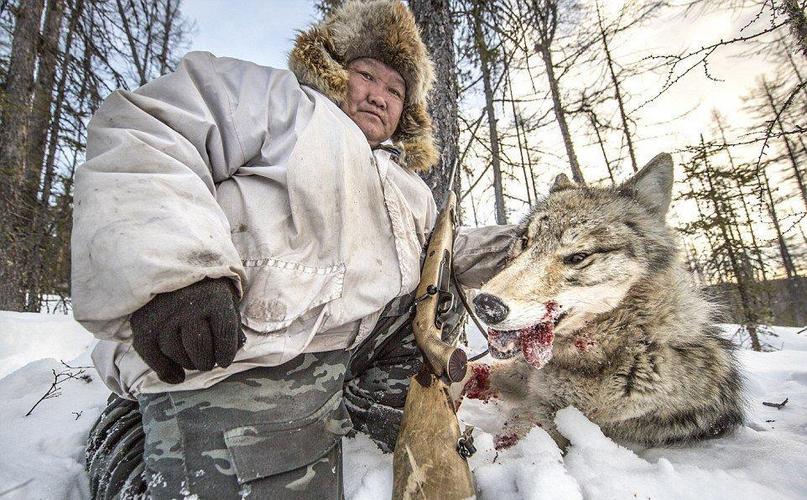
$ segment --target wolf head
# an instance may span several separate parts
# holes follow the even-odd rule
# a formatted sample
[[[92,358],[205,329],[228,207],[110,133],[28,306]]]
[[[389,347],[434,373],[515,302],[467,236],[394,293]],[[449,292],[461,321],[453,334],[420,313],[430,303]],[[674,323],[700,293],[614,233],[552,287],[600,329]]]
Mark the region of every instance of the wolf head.
[[[514,331],[529,328],[551,316],[556,322],[555,333],[560,336],[573,333],[595,317],[617,307],[635,284],[648,274],[658,272],[670,267],[677,258],[674,235],[664,222],[671,198],[673,179],[673,164],[670,154],[660,154],[654,158],[631,179],[616,188],[599,188],[576,186],[563,175],[557,177],[547,197],[539,202],[522,224],[525,230],[521,238],[513,243],[509,263],[501,272],[484,285],[474,302],[477,314],[492,327],[501,331]],[[559,311],[551,314],[547,307]]]

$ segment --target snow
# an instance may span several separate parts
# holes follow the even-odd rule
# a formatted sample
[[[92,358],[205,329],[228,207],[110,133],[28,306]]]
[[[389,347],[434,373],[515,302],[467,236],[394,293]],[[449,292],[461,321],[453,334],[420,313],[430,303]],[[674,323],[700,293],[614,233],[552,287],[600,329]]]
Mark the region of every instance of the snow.
[[[747,424],[729,436],[685,446],[646,448],[609,439],[581,413],[572,407],[561,410],[556,417],[557,428],[571,443],[564,456],[544,430],[537,428],[513,447],[496,452],[492,438],[502,421],[494,405],[466,399],[459,413],[462,424],[473,424],[477,453],[469,460],[481,499],[612,499],[807,498],[807,333],[795,328],[774,327],[764,340],[771,352],[739,351],[739,358],[746,372]],[[108,392],[90,366],[89,351],[95,340],[68,315],[0,312],[0,423],[0,451],[0,496],[4,499],[88,498],[88,486],[83,467],[85,437],[105,404]],[[349,500],[390,498],[392,485],[392,455],[383,455],[367,437],[360,435],[343,441],[345,492]],[[60,374],[59,395],[40,402],[30,416],[24,416],[51,387],[55,373]],[[483,351],[485,343],[480,334],[469,327],[470,355]],[[740,341],[736,326],[723,325],[727,337]],[[781,409],[762,405],[762,401],[779,403],[788,398],[788,403]]]
[[[0,451],[0,497],[27,499],[74,498],[89,498],[88,486],[84,471],[84,446],[89,429],[105,405],[109,391],[98,379],[93,368],[79,368],[90,366],[89,349],[95,342],[90,334],[68,316],[24,313],[0,312],[0,423]],[[54,370],[63,381],[58,386],[59,396],[40,401],[29,417],[25,415],[48,390],[54,382]],[[81,375],[90,375],[89,381],[84,380]],[[78,378],[66,378],[67,373]],[[59,360],[64,360],[72,369]]]
[[[67,315],[34,314],[1,311],[0,316],[0,379],[32,361],[45,358],[71,360],[88,351],[95,342],[93,336]]]

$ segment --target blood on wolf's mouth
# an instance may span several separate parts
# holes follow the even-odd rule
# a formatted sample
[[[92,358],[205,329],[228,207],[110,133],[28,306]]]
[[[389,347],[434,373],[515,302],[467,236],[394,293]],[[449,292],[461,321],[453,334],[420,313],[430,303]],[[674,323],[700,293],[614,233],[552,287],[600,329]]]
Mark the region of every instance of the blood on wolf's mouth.
[[[552,345],[554,338],[554,329],[566,315],[567,311],[562,311],[556,302],[552,301],[546,303],[546,312],[539,322],[529,327],[515,330],[502,330],[488,329],[488,340],[491,355],[497,359],[507,359],[511,358],[521,351],[526,361],[536,368],[542,368],[552,358]]]

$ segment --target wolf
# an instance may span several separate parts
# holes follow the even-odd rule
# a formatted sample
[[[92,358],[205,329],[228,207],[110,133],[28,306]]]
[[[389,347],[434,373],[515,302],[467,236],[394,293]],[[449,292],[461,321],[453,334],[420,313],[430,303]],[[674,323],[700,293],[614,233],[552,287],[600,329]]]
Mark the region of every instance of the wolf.
[[[476,313],[490,327],[488,341],[493,358],[500,358],[492,364],[471,364],[464,386],[465,397],[484,399],[495,398],[509,416],[497,438],[497,447],[509,446],[539,424],[561,445],[567,444],[553,426],[554,412],[573,404],[612,438],[649,445],[663,445],[719,436],[743,422],[742,378],[731,342],[722,338],[711,323],[716,307],[693,284],[679,257],[675,233],[664,223],[672,195],[674,169],[671,155],[659,154],[622,186],[601,188],[574,185],[564,174],[556,178],[547,197],[539,202],[522,223],[524,236],[512,243],[508,264],[482,287],[473,302]]]

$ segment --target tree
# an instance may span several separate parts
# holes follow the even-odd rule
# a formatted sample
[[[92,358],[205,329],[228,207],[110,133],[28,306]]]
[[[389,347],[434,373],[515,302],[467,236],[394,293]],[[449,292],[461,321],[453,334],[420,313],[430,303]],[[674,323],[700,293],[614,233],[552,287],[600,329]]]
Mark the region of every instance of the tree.
[[[787,154],[787,159],[792,170],[792,175],[797,184],[806,210],[807,210],[807,187],[805,184],[804,175],[800,170],[795,149],[786,133],[786,129],[782,121],[782,113],[775,102],[771,85],[763,79],[761,83],[761,88],[770,111],[771,123],[775,123],[779,130],[781,142],[785,149]]]
[[[630,125],[627,116],[625,108],[625,104],[620,84],[615,67],[615,62],[608,44],[608,40],[609,34],[604,24],[599,2],[596,2],[597,23],[598,26],[606,62],[613,87],[615,96],[618,106],[620,117],[622,124],[622,130],[627,143],[628,150],[634,172],[638,172],[638,166],[635,153]]]
[[[409,5],[421,30],[422,38],[430,53],[435,64],[436,83],[431,93],[430,112],[434,126],[434,133],[440,152],[440,162],[428,173],[423,176],[438,203],[445,198],[449,182],[449,176],[454,166],[458,161],[458,145],[459,133],[457,99],[458,93],[455,69],[454,26],[451,13],[451,6],[449,0],[410,0]],[[460,169],[456,168],[454,186],[455,192],[460,193]]]
[[[4,251],[0,264],[0,310],[22,310],[25,302],[25,291],[23,287],[23,262],[18,261],[21,255],[24,223],[17,208],[21,183],[24,178],[29,115],[33,90],[40,22],[45,0],[33,0],[15,7],[15,19],[9,67],[6,77],[0,117],[0,211],[4,215],[0,220],[0,246]]]
[[[488,125],[491,160],[491,165],[493,172],[493,182],[495,201],[496,224],[507,224],[502,183],[502,175],[499,140],[496,115],[494,107],[494,98],[491,62],[492,52],[489,48],[483,27],[484,3],[477,0],[472,0],[469,21],[473,27],[474,46],[477,53],[484,87],[485,107]]]
[[[683,198],[695,200],[700,212],[701,202],[705,202],[709,209],[708,215],[701,212],[699,219],[687,225],[686,231],[700,231],[714,234],[711,238],[712,256],[716,270],[726,273],[729,281],[736,283],[744,319],[745,327],[751,339],[753,349],[757,351],[762,349],[757,334],[757,328],[760,322],[760,305],[753,286],[754,282],[751,264],[750,252],[743,238],[738,218],[732,202],[734,196],[730,181],[733,172],[717,168],[712,164],[710,159],[714,152],[701,135],[699,145],[695,148],[691,161],[684,164],[684,171],[690,183],[690,190],[683,194]]]
[[[747,53],[771,52],[781,54],[797,50],[802,59],[801,64],[807,61],[807,18],[805,14],[805,0],[773,0],[761,2],[754,0],[733,0],[727,3],[710,0],[694,0],[685,4],[686,12],[696,9],[731,8],[740,11],[755,9],[757,14],[733,38],[723,39],[696,49],[679,54],[649,56],[648,59],[659,62],[661,66],[667,66],[667,77],[660,90],[646,102],[651,101],[668,90],[695,69],[702,68],[707,78],[717,81],[710,68],[710,58],[716,53],[728,47],[743,47]],[[797,95],[807,87],[807,82],[800,79],[781,102],[778,113],[781,114],[787,111]],[[771,120],[763,133],[754,140],[762,143],[757,165],[759,165],[777,120]],[[807,131],[803,125],[798,125],[791,130],[784,131],[784,135],[801,134]],[[790,36],[785,36],[789,30]]]
[[[752,183],[751,175],[756,175],[754,171],[737,163],[727,141],[725,127],[722,116],[715,110],[713,112],[713,119],[720,137],[720,144],[717,146],[724,152],[729,163],[730,176],[734,181],[734,187],[737,191],[738,196],[743,209],[745,220],[744,224],[751,239],[751,248],[756,261],[759,278],[763,283],[767,283],[768,279],[767,267],[764,261],[763,254],[754,228],[754,224],[747,196],[744,189]]]
[[[573,5],[560,4],[560,0],[532,0],[531,6],[532,24],[536,38],[535,49],[539,54],[544,64],[545,74],[552,98],[554,113],[563,141],[573,178],[578,184],[586,184],[578,161],[568,124],[562,96],[553,56],[552,48],[555,41],[563,9],[572,10],[577,6]]]
[[[0,180],[0,208],[6,216],[0,219],[0,247],[3,251],[0,261],[0,309],[37,311],[43,294],[69,295],[69,244],[72,214],[72,183],[75,167],[83,160],[87,123],[105,95],[118,88],[131,88],[174,68],[177,52],[183,48],[190,26],[182,17],[179,0],[116,0],[103,2],[82,0],[35,0],[15,9],[11,45],[5,54],[0,43],[0,61],[8,55],[10,65],[3,73],[5,86],[4,105],[0,111],[2,142],[0,149],[2,176]]]

